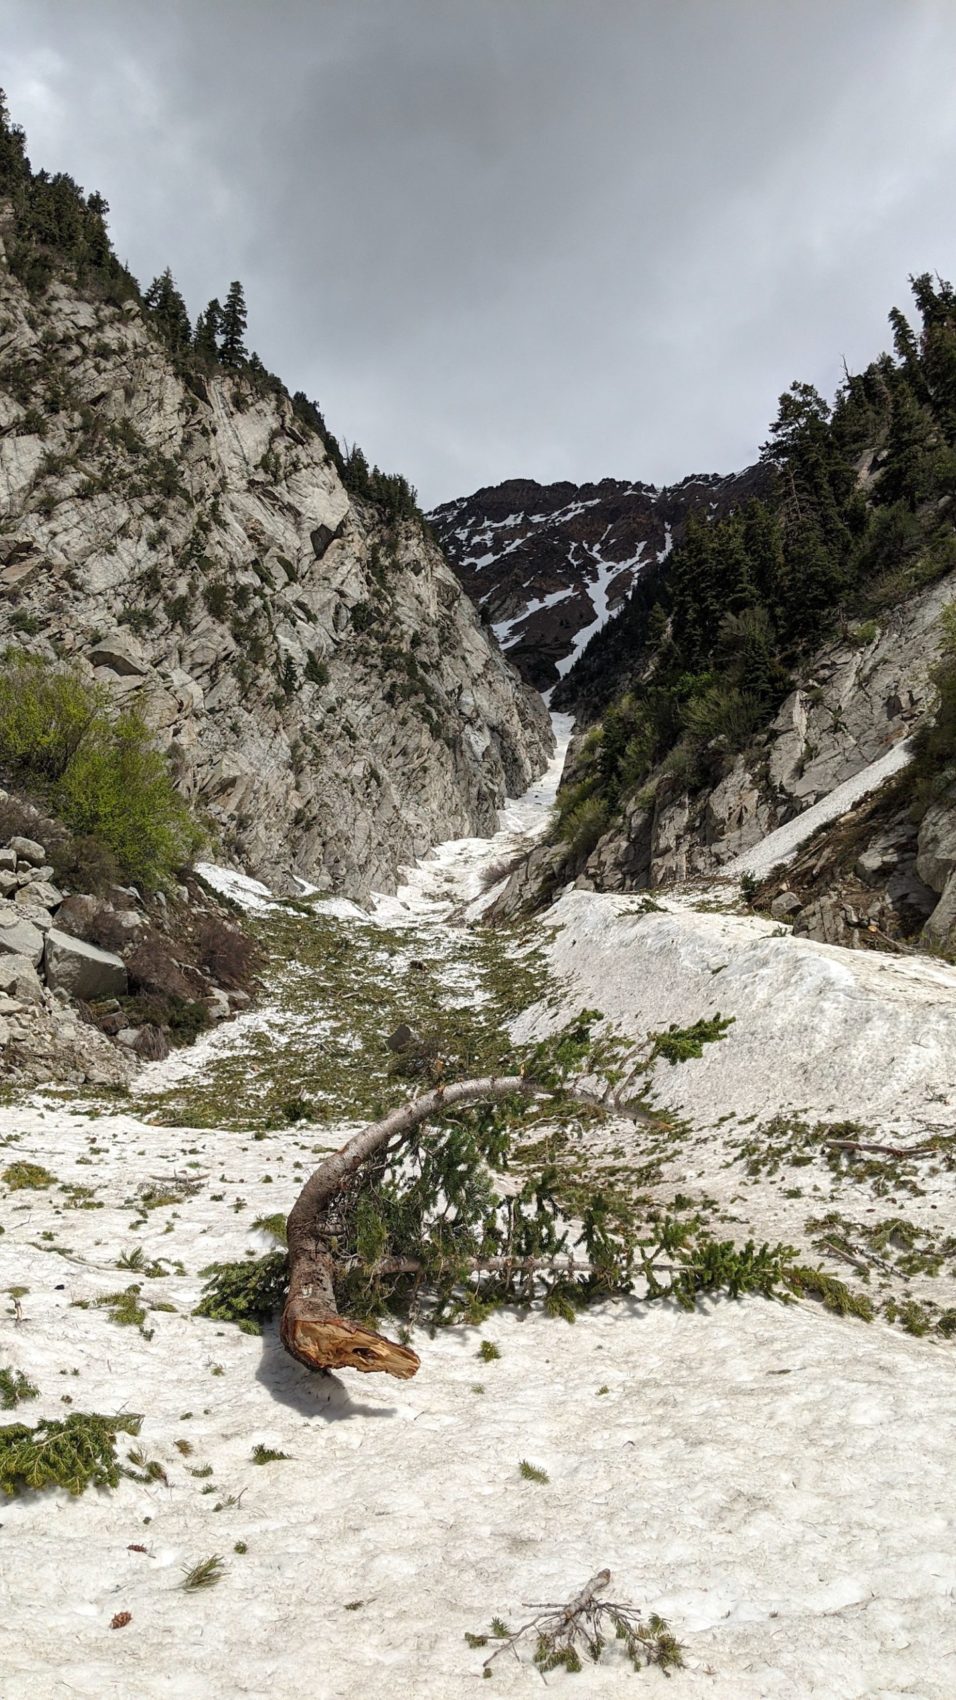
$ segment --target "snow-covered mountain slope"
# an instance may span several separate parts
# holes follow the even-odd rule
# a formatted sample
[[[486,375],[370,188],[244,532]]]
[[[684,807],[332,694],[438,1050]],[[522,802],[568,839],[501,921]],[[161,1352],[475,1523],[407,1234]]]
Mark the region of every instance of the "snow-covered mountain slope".
[[[548,689],[567,674],[590,640],[622,605],[638,576],[651,563],[665,559],[691,512],[719,515],[754,491],[763,475],[757,467],[738,475],[690,477],[672,488],[608,479],[579,486],[566,482],[545,485],[518,478],[439,506],[428,517],[435,534],[469,595],[477,603],[511,661],[539,688]]]
[[[575,892],[524,934],[473,932],[454,923],[506,852],[542,830],[555,772],[502,818],[499,838],[440,847],[370,916],[340,901],[317,904],[313,917],[266,908],[262,925],[290,928],[291,955],[271,972],[270,1003],[178,1057],[146,1068],[126,1103],[17,1101],[0,1109],[5,1158],[44,1164],[50,1186],[0,1192],[0,1288],[16,1295],[0,1361],[30,1376],[40,1395],[13,1414],[25,1423],[83,1410],[142,1412],[142,1462],[110,1493],[24,1495],[6,1503],[0,1523],[0,1660],[3,1700],[234,1700],[276,1694],[287,1700],[458,1700],[481,1688],[482,1650],[465,1642],[497,1616],[519,1624],[529,1600],[562,1600],[606,1564],[617,1597],[668,1617],[686,1660],[665,1685],[671,1700],[869,1700],[882,1695],[951,1700],[951,1602],[956,1583],[956,1488],[949,1437],[956,1410],[951,1341],[956,1109],[956,970],[936,961],[856,955],[796,940],[757,918],[694,911],[687,893],[658,908],[639,898]],[[381,1066],[382,1037],[422,976],[448,1004],[473,1007],[523,962],[536,986],[514,1034],[542,1034],[588,1003],[630,1037],[715,1014],[735,1017],[724,1038],[679,1067],[658,1059],[649,1081],[664,1118],[559,1129],[575,1160],[664,1210],[702,1213],[722,1238],[788,1239],[881,1313],[874,1322],[760,1300],[707,1302],[692,1314],[635,1299],[593,1307],[572,1326],[539,1314],[496,1313],[481,1326],[415,1331],[424,1364],[413,1383],[311,1376],[282,1353],[273,1330],[257,1338],[193,1314],[205,1265],[270,1249],[269,1219],[288,1210],[317,1153],[340,1142],[357,1116],[349,1084]],[[665,1689],[659,1672],[635,1678],[613,1646],[585,1680],[596,1700]],[[490,1691],[517,1698],[541,1693],[540,1672],[510,1657],[497,1660]],[[145,1324],[120,1328],[102,1300],[134,1285]],[[183,1592],[183,1571],[216,1554],[224,1563],[217,1586]],[[833,1148],[839,1139],[915,1148],[910,1160]],[[276,1106],[302,1095],[314,1103],[312,1120],[279,1127]],[[522,1458],[546,1472],[545,1482],[522,1478]]]

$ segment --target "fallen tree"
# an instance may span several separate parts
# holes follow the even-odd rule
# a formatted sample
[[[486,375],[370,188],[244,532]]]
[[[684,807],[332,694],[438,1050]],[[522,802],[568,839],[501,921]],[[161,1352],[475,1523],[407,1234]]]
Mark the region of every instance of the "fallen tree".
[[[415,1374],[421,1362],[413,1350],[339,1314],[335,1291],[337,1274],[343,1273],[341,1200],[354,1176],[392,1142],[399,1143],[429,1120],[462,1106],[499,1104],[514,1099],[540,1097],[549,1091],[593,1105],[595,1096],[572,1084],[554,1088],[526,1075],[479,1078],[441,1086],[401,1106],[384,1119],[362,1130],[315,1169],[287,1219],[289,1287],[280,1325],[280,1337],[291,1355],[312,1369],[353,1368],[364,1372],[383,1371],[404,1380]],[[547,1265],[567,1273],[568,1261],[559,1266],[554,1256],[505,1253],[495,1256],[474,1256],[455,1261],[458,1276],[483,1273],[533,1275]],[[374,1276],[426,1274],[429,1262],[423,1258],[392,1256],[377,1259],[370,1269]],[[590,1263],[577,1266],[593,1274]]]
[[[321,1162],[306,1182],[285,1223],[286,1251],[211,1267],[197,1313],[256,1332],[279,1308],[281,1341],[292,1357],[313,1371],[383,1372],[404,1380],[416,1374],[421,1360],[405,1338],[389,1339],[374,1326],[380,1316],[435,1324],[481,1320],[496,1304],[536,1304],[568,1318],[592,1299],[637,1292],[647,1300],[672,1299],[689,1310],[703,1292],[783,1298],[811,1293],[833,1309],[852,1309],[852,1298],[835,1279],[799,1265],[793,1248],[716,1240],[697,1214],[671,1216],[629,1187],[602,1176],[599,1164],[582,1165],[588,1123],[612,1113],[660,1127],[661,1122],[640,1098],[641,1075],[666,1039],[677,1063],[723,1037],[726,1021],[648,1037],[649,1058],[635,1066],[617,1039],[590,1036],[598,1013],[584,1010],[574,1023],[518,1057],[515,1072],[444,1082],[442,1058],[431,1058],[432,1086],[361,1130]]]

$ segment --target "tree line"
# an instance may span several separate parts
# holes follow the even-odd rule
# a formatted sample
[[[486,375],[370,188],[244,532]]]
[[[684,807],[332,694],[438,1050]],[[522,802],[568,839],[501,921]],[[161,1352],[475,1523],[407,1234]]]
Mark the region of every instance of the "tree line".
[[[131,299],[141,306],[147,323],[166,346],[182,375],[188,379],[219,368],[242,375],[257,391],[285,394],[285,386],[245,344],[248,316],[243,284],[232,280],[223,300],[213,297],[192,325],[184,298],[169,266],[142,291],[134,276],[115,256],[107,227],[108,203],[97,191],[87,195],[70,175],[31,169],[23,127],[12,122],[4,93],[0,89],[0,198],[12,204],[15,232],[6,249],[10,267],[33,296],[42,294],[64,263],[70,267],[79,286],[118,306]],[[316,404],[297,391],[292,404],[301,423],[320,436],[350,494],[381,507],[388,518],[421,517],[414,488],[399,474],[386,474],[370,463],[357,445],[343,454]]]

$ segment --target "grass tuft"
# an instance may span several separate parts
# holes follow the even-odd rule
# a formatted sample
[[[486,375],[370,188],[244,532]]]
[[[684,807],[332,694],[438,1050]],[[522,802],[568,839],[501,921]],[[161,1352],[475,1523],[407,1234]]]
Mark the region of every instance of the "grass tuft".
[[[224,1559],[219,1555],[213,1555],[198,1562],[190,1568],[183,1566],[184,1576],[180,1586],[184,1591],[194,1591],[212,1586],[220,1581],[225,1572]]]

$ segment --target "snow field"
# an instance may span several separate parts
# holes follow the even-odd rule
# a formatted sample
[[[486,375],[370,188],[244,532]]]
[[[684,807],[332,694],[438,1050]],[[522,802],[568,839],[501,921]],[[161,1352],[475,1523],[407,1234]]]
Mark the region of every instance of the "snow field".
[[[220,1029],[192,1051],[143,1071],[137,1092],[117,1110],[38,1095],[0,1109],[5,1159],[43,1163],[57,1178],[50,1190],[0,1193],[0,1292],[22,1287],[20,1323],[7,1314],[1,1362],[23,1369],[42,1394],[4,1420],[33,1421],[72,1410],[142,1411],[140,1446],[167,1478],[83,1496],[28,1495],[0,1505],[0,1695],[3,1700],[463,1700],[471,1694],[539,1695],[542,1679],[529,1664],[501,1657],[488,1684],[464,1633],[526,1618],[523,1601],[563,1600],[604,1564],[612,1569],[615,1596],[666,1616],[685,1649],[685,1671],[636,1675],[614,1656],[578,1679],[554,1674],[548,1686],[598,1697],[650,1694],[690,1700],[951,1700],[955,1691],[956,1487],[950,1440],[956,1407],[953,1348],[801,1306],[722,1301],[687,1315],[668,1306],[604,1305],[568,1324],[501,1312],[479,1329],[416,1333],[423,1368],[411,1383],[311,1377],[282,1353],[272,1330],[259,1339],[192,1314],[206,1264],[270,1248],[255,1218],[285,1212],[320,1151],[351,1129],[296,1126],[262,1139],[225,1128],[162,1127],[141,1119],[145,1101],[232,1056],[279,1017],[267,1008]],[[555,980],[515,1026],[519,1039],[546,1032],[588,1003],[632,1036],[722,1011],[737,1021],[698,1061],[653,1069],[655,1101],[689,1118],[663,1151],[656,1193],[710,1196],[722,1234],[798,1232],[809,1208],[891,1212],[899,1206],[865,1182],[837,1180],[819,1159],[798,1171],[807,1197],[789,1199],[791,1175],[749,1177],[738,1159],[748,1122],[787,1107],[815,1117],[858,1117],[904,1138],[956,1125],[956,971],[931,961],[846,952],[789,937],[763,921],[573,892],[543,918],[539,935]],[[456,967],[456,916],[477,905],[488,867],[544,828],[561,762],[531,794],[505,811],[497,838],[438,847],[375,916],[446,951],[450,996],[469,997],[468,975]],[[953,1233],[952,1172],[929,1164],[906,1213]],[[653,1132],[615,1117],[593,1139],[599,1160],[645,1161]],[[152,1338],[73,1303],[118,1291],[137,1282]],[[199,1593],[181,1591],[183,1569],[215,1553],[225,1560],[222,1581]],[[133,1202],[142,1186],[190,1177],[194,1185],[147,1213]],[[152,1278],[117,1266],[136,1245],[166,1272]],[[331,1012],[315,1009],[290,1036],[312,1044]],[[290,1455],[260,1467],[251,1458],[258,1442]],[[545,1484],[521,1479],[522,1458],[548,1472]],[[478,1357],[482,1337],[500,1346],[497,1362]],[[92,1187],[91,1209],[68,1186]]]

